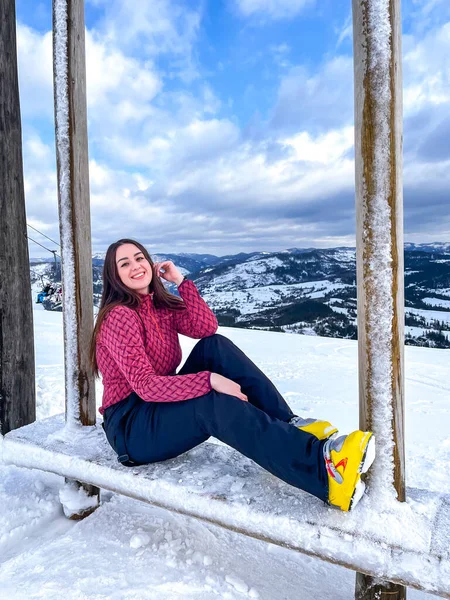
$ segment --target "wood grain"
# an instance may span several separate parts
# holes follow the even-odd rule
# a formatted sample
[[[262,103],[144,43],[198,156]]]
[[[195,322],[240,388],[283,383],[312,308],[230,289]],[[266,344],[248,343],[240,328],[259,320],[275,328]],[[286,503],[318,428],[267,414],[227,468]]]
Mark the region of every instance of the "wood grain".
[[[377,392],[374,376],[374,355],[380,348],[374,348],[375,328],[381,326],[381,320],[390,319],[391,331],[387,351],[389,355],[390,372],[385,374],[389,379],[389,387],[392,404],[392,421],[374,431],[379,439],[393,439],[393,482],[399,501],[405,501],[404,397],[404,288],[402,167],[402,84],[401,61],[401,16],[399,0],[389,0],[389,16],[391,31],[390,41],[389,72],[380,72],[380,67],[372,67],[373,38],[380,33],[370,30],[369,10],[373,8],[371,0],[353,0],[355,99],[355,158],[356,180],[358,335],[360,428],[364,430],[373,430],[376,421],[374,396]],[[383,227],[390,232],[389,255],[391,260],[390,264],[392,311],[381,317],[378,313],[376,279],[372,276],[376,258],[387,250],[374,232],[381,225],[374,220],[380,216],[375,205],[375,197],[379,190],[375,165],[380,122],[387,126],[389,131],[389,184],[386,190],[389,214]],[[406,598],[406,590],[403,586],[377,580],[357,572],[356,587],[356,600],[368,600],[376,598],[391,598],[398,600]],[[388,116],[382,111],[374,82],[384,78],[389,81],[390,101]]]
[[[1,0],[0,5],[0,281],[0,428],[2,434],[35,421],[35,374],[32,305],[22,159],[21,120],[18,81],[15,4],[14,0]]]
[[[89,346],[93,328],[93,294],[88,155],[85,54],[84,0],[66,0],[68,18],[67,57],[68,84],[66,89],[69,111],[69,130],[70,158],[69,162],[70,204],[68,219],[63,219],[61,157],[62,150],[59,146],[58,125],[56,129],[57,152],[58,189],[62,251],[63,297],[63,311],[65,354],[66,409],[67,419],[86,425],[95,424],[95,390],[94,379],[89,366]],[[55,1],[54,4],[54,71],[56,75],[56,62],[55,51],[57,38],[60,33],[55,26]],[[72,406],[69,398],[73,397],[73,387],[78,394],[74,400],[79,406]],[[55,114],[57,109],[57,88],[55,84]],[[67,306],[74,303],[75,307],[73,312],[67,310]],[[76,361],[71,360],[73,354],[76,354]]]

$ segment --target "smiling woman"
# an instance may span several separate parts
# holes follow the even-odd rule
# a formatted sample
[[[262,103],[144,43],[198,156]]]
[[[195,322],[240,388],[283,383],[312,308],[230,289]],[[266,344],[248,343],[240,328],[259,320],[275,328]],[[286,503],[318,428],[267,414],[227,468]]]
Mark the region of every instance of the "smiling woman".
[[[103,271],[103,289],[100,307],[91,343],[91,363],[95,374],[99,374],[96,359],[96,340],[104,319],[116,306],[125,306],[135,310],[137,309],[147,294],[151,294],[155,307],[186,311],[186,307],[180,299],[167,291],[161,281],[160,277],[170,282],[181,284],[183,277],[170,260],[163,263],[154,263],[145,247],[136,241],[128,239],[122,239],[110,245],[106,254]]]
[[[364,487],[359,476],[369,468],[374,456],[372,433],[360,431],[332,440],[335,429],[327,422],[296,418],[271,381],[227,338],[216,334],[217,321],[191,281],[182,280],[180,271],[170,261],[154,264],[142,244],[122,239],[109,248],[105,264],[102,306],[92,341],[94,367],[103,374],[104,387],[102,411],[106,436],[124,466],[150,463],[179,455],[214,435],[283,480],[347,511],[358,502]],[[429,494],[417,493],[403,510],[394,504],[404,496],[403,389],[403,246],[402,229],[400,0],[353,0],[355,63],[355,145],[358,247],[358,332],[361,405],[360,420],[364,429],[374,426],[380,443],[379,459],[371,478],[371,509],[345,521],[276,492],[270,512],[257,512],[245,488],[240,518],[233,499],[227,512],[216,493],[201,493],[201,518],[235,530],[236,521],[246,521],[237,531],[290,547],[293,541],[301,551],[372,572],[378,580],[365,584],[364,598],[379,596],[379,575],[418,586],[424,577],[428,590],[448,596],[448,499],[431,498],[426,519],[411,520],[417,500]],[[87,132],[84,66],[84,1],[54,0],[54,55],[57,159],[63,256],[67,421],[92,425],[93,389],[85,368],[86,331],[91,334],[92,307]],[[220,102],[211,102],[203,113],[194,105],[191,118],[174,134],[179,114],[149,118],[164,102],[137,111],[109,109],[102,97],[101,118],[109,117],[124,125],[118,114],[131,115],[132,129],[140,129],[145,139],[142,149],[133,142],[133,150],[158,172],[147,149],[163,148],[163,160],[177,170],[171,193],[165,193],[167,203],[177,195],[191,201],[197,184],[198,197],[214,197],[204,183],[214,177],[213,155],[218,145],[209,124],[203,126],[208,144],[198,144],[198,122],[217,111],[213,127],[218,123]],[[50,436],[47,420],[34,427],[0,441],[2,459],[11,456],[17,465],[48,470],[72,479],[86,476],[92,487],[123,479],[119,492],[146,499],[145,484],[133,486],[134,474],[112,478],[98,459],[99,444],[89,456],[76,454],[85,445],[70,426]],[[253,221],[260,188],[263,202],[272,207],[271,197],[282,197],[282,183],[287,186],[288,205],[316,202],[316,195],[297,193],[310,187],[310,165],[305,166],[305,177],[296,175],[298,157],[287,163],[264,160],[264,143],[250,131],[248,136],[230,135],[226,149],[243,140],[234,160],[220,159],[220,210],[225,204],[228,190],[230,211],[243,199],[232,190],[253,189],[255,202],[244,202]],[[275,129],[290,125],[288,108],[311,120],[293,77],[280,84],[289,91],[280,123],[270,119]],[[121,3],[138,26],[138,35],[128,36],[122,19],[117,30],[121,40],[133,37],[138,47],[150,37],[134,7],[146,4],[151,9],[165,3]],[[158,472],[151,468],[146,490],[156,503],[177,510],[170,488],[155,482]],[[274,15],[272,6],[301,7],[304,0],[242,0],[237,4],[252,14],[257,6]],[[181,370],[177,371],[182,356],[178,334],[200,339]],[[306,77],[300,64],[300,82],[311,91],[316,113],[320,77]],[[127,94],[145,95],[141,77],[131,77],[131,86],[118,85]],[[240,69],[247,61],[226,60],[234,68],[229,81],[246,81]],[[185,488],[187,503],[179,510],[194,517],[191,481]],[[185,131],[191,161],[185,170],[179,157]],[[1,48],[8,35],[0,35],[0,56],[15,62],[16,53],[12,43],[4,53]],[[376,538],[385,514],[395,519],[392,535],[386,529]],[[160,279],[178,284],[181,300],[166,291]],[[13,283],[9,297],[22,307],[21,289]],[[197,54],[172,43],[178,59],[184,54],[190,59]],[[335,94],[326,93],[324,106],[339,109]],[[419,77],[423,78],[416,47],[411,57]],[[155,121],[163,124],[162,143],[152,128]],[[16,331],[8,336],[13,349],[22,342]],[[280,513],[279,507],[295,501],[295,512]],[[245,185],[232,186],[239,166]],[[11,154],[8,137],[0,136],[4,153]],[[139,224],[158,226],[137,211]],[[149,127],[140,127],[134,113],[149,121]],[[324,177],[314,177],[323,198]],[[44,452],[34,444],[38,437],[48,445]],[[256,154],[245,160],[254,137]],[[18,87],[0,85],[0,96]],[[177,160],[167,159],[172,140]],[[7,14],[13,15],[14,1],[7,0]],[[342,92],[348,100],[348,88],[339,76]],[[64,445],[73,450],[68,458],[59,449]],[[295,536],[279,537],[293,525]],[[12,34],[16,19],[4,20]],[[284,149],[288,143],[267,131]],[[22,405],[22,385],[18,387],[17,406]],[[264,30],[264,49],[273,49]],[[200,200],[202,230],[206,213]],[[273,97],[260,87],[259,98]],[[108,129],[107,145],[117,136]],[[192,472],[190,457],[181,464]],[[116,78],[118,61],[114,53],[113,72]],[[109,12],[115,2],[101,2]],[[249,55],[237,47],[238,59]],[[264,490],[265,480],[259,477],[258,488]],[[277,187],[275,195],[269,192],[273,180]],[[148,146],[149,133],[158,144]],[[145,67],[151,66],[153,56],[146,57]],[[437,539],[430,528],[444,532]],[[21,120],[16,109],[16,134]],[[200,150],[192,153],[192,138]],[[191,19],[192,30],[197,32],[196,19]],[[90,429],[85,443],[97,433]],[[9,328],[15,319],[2,319]],[[111,28],[108,37],[114,39],[116,28]],[[165,98],[178,92],[170,87]],[[20,438],[30,440],[21,449]],[[169,63],[165,69],[174,82]],[[406,527],[396,518],[404,515]],[[358,598],[363,597],[359,580]],[[258,525],[249,529],[249,520]],[[16,135],[16,151],[21,137]]]
[[[116,261],[119,277],[124,285],[133,290],[141,294],[148,293],[149,286],[152,280],[152,268],[149,262],[145,257],[142,251],[137,248],[134,244],[124,244],[116,250]]]
[[[337,429],[328,422],[297,417],[272,383],[241,350],[228,339],[218,334],[216,317],[201,297],[194,283],[186,279],[170,260],[154,264],[144,245],[124,238],[111,245],[106,253],[103,277],[104,287],[100,310],[92,339],[91,358],[95,372],[102,374],[104,390],[101,412],[106,435],[120,462],[126,466],[152,463],[178,456],[213,436],[239,451],[281,479],[345,511],[350,510],[361,498],[364,488],[360,475],[368,469],[374,459],[374,440],[371,433],[358,431],[334,440]],[[182,356],[178,333],[200,340],[177,374]],[[178,285],[181,299],[167,292],[160,279]]]

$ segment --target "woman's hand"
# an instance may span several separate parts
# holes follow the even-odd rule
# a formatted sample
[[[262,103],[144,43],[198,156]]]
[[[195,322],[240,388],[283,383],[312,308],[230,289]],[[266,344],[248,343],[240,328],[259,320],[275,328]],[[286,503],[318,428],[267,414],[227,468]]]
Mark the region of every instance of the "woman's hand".
[[[154,267],[156,275],[171,283],[178,285],[182,282],[184,277],[178,269],[177,269],[172,261],[163,261],[154,264]],[[160,270],[163,269],[163,271]]]
[[[246,395],[242,393],[240,385],[229,379],[216,373],[211,373],[210,382],[213,389],[218,392],[223,393],[234,396],[244,401],[249,401]]]

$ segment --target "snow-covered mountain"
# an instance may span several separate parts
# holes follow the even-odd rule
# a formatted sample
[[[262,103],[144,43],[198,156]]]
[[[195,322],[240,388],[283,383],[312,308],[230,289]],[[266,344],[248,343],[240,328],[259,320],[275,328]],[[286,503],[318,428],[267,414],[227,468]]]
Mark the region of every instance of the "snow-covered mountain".
[[[213,307],[222,325],[312,334],[356,339],[356,263],[355,250],[351,248],[299,251],[295,249],[283,252],[248,257],[244,262],[232,262],[207,268],[193,275],[195,281],[208,304]],[[450,328],[450,254],[413,251],[405,251],[405,284],[406,328],[407,344],[450,347],[448,339]]]
[[[450,243],[434,242],[432,243],[425,243],[421,244],[405,243],[404,248],[408,251],[416,251],[427,252],[434,253],[432,252],[445,253],[450,253]]]
[[[169,259],[194,280],[204,298],[216,313],[221,325],[356,339],[357,335],[356,312],[356,257],[354,248],[342,247],[329,249],[308,249],[292,248],[277,252],[255,252],[219,257],[207,254],[170,254],[153,256],[155,261]],[[405,272],[406,340],[408,344],[450,348],[450,249],[450,244],[405,245]],[[96,254],[93,263],[94,299],[97,304],[101,296],[103,259]],[[51,278],[53,263],[31,265],[33,277],[42,279],[46,267]]]

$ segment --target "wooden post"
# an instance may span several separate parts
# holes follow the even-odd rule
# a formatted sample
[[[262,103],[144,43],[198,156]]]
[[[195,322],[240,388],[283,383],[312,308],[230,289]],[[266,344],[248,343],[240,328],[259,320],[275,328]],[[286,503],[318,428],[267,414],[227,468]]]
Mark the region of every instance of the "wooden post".
[[[404,318],[403,226],[402,193],[402,88],[401,65],[401,23],[400,0],[353,0],[355,96],[355,160],[356,166],[358,331],[359,363],[360,429],[374,430],[378,444],[377,458],[370,477],[371,493],[376,501],[397,497],[401,501],[405,500],[404,451],[404,376],[403,372]],[[406,588],[357,573],[356,599],[363,600],[388,598],[394,600],[406,599]]]
[[[28,247],[26,232],[26,220],[22,155],[20,102],[19,97],[16,40],[15,0],[1,0],[0,5],[0,430],[2,434],[35,421],[35,376],[32,305]]]
[[[62,256],[63,316],[64,328],[66,402],[66,421],[68,425],[94,425],[96,420],[94,379],[90,372],[88,350],[93,327],[93,296],[89,193],[87,122],[84,30],[84,0],[53,0],[53,34],[55,113],[59,207]]]
[[[66,426],[94,425],[96,421],[95,391],[94,378],[89,367],[89,346],[93,328],[93,296],[89,190],[87,122],[85,58],[84,0],[53,0],[53,52],[56,141],[62,272],[65,366]],[[99,495],[99,488],[93,488],[88,492],[92,495]]]

